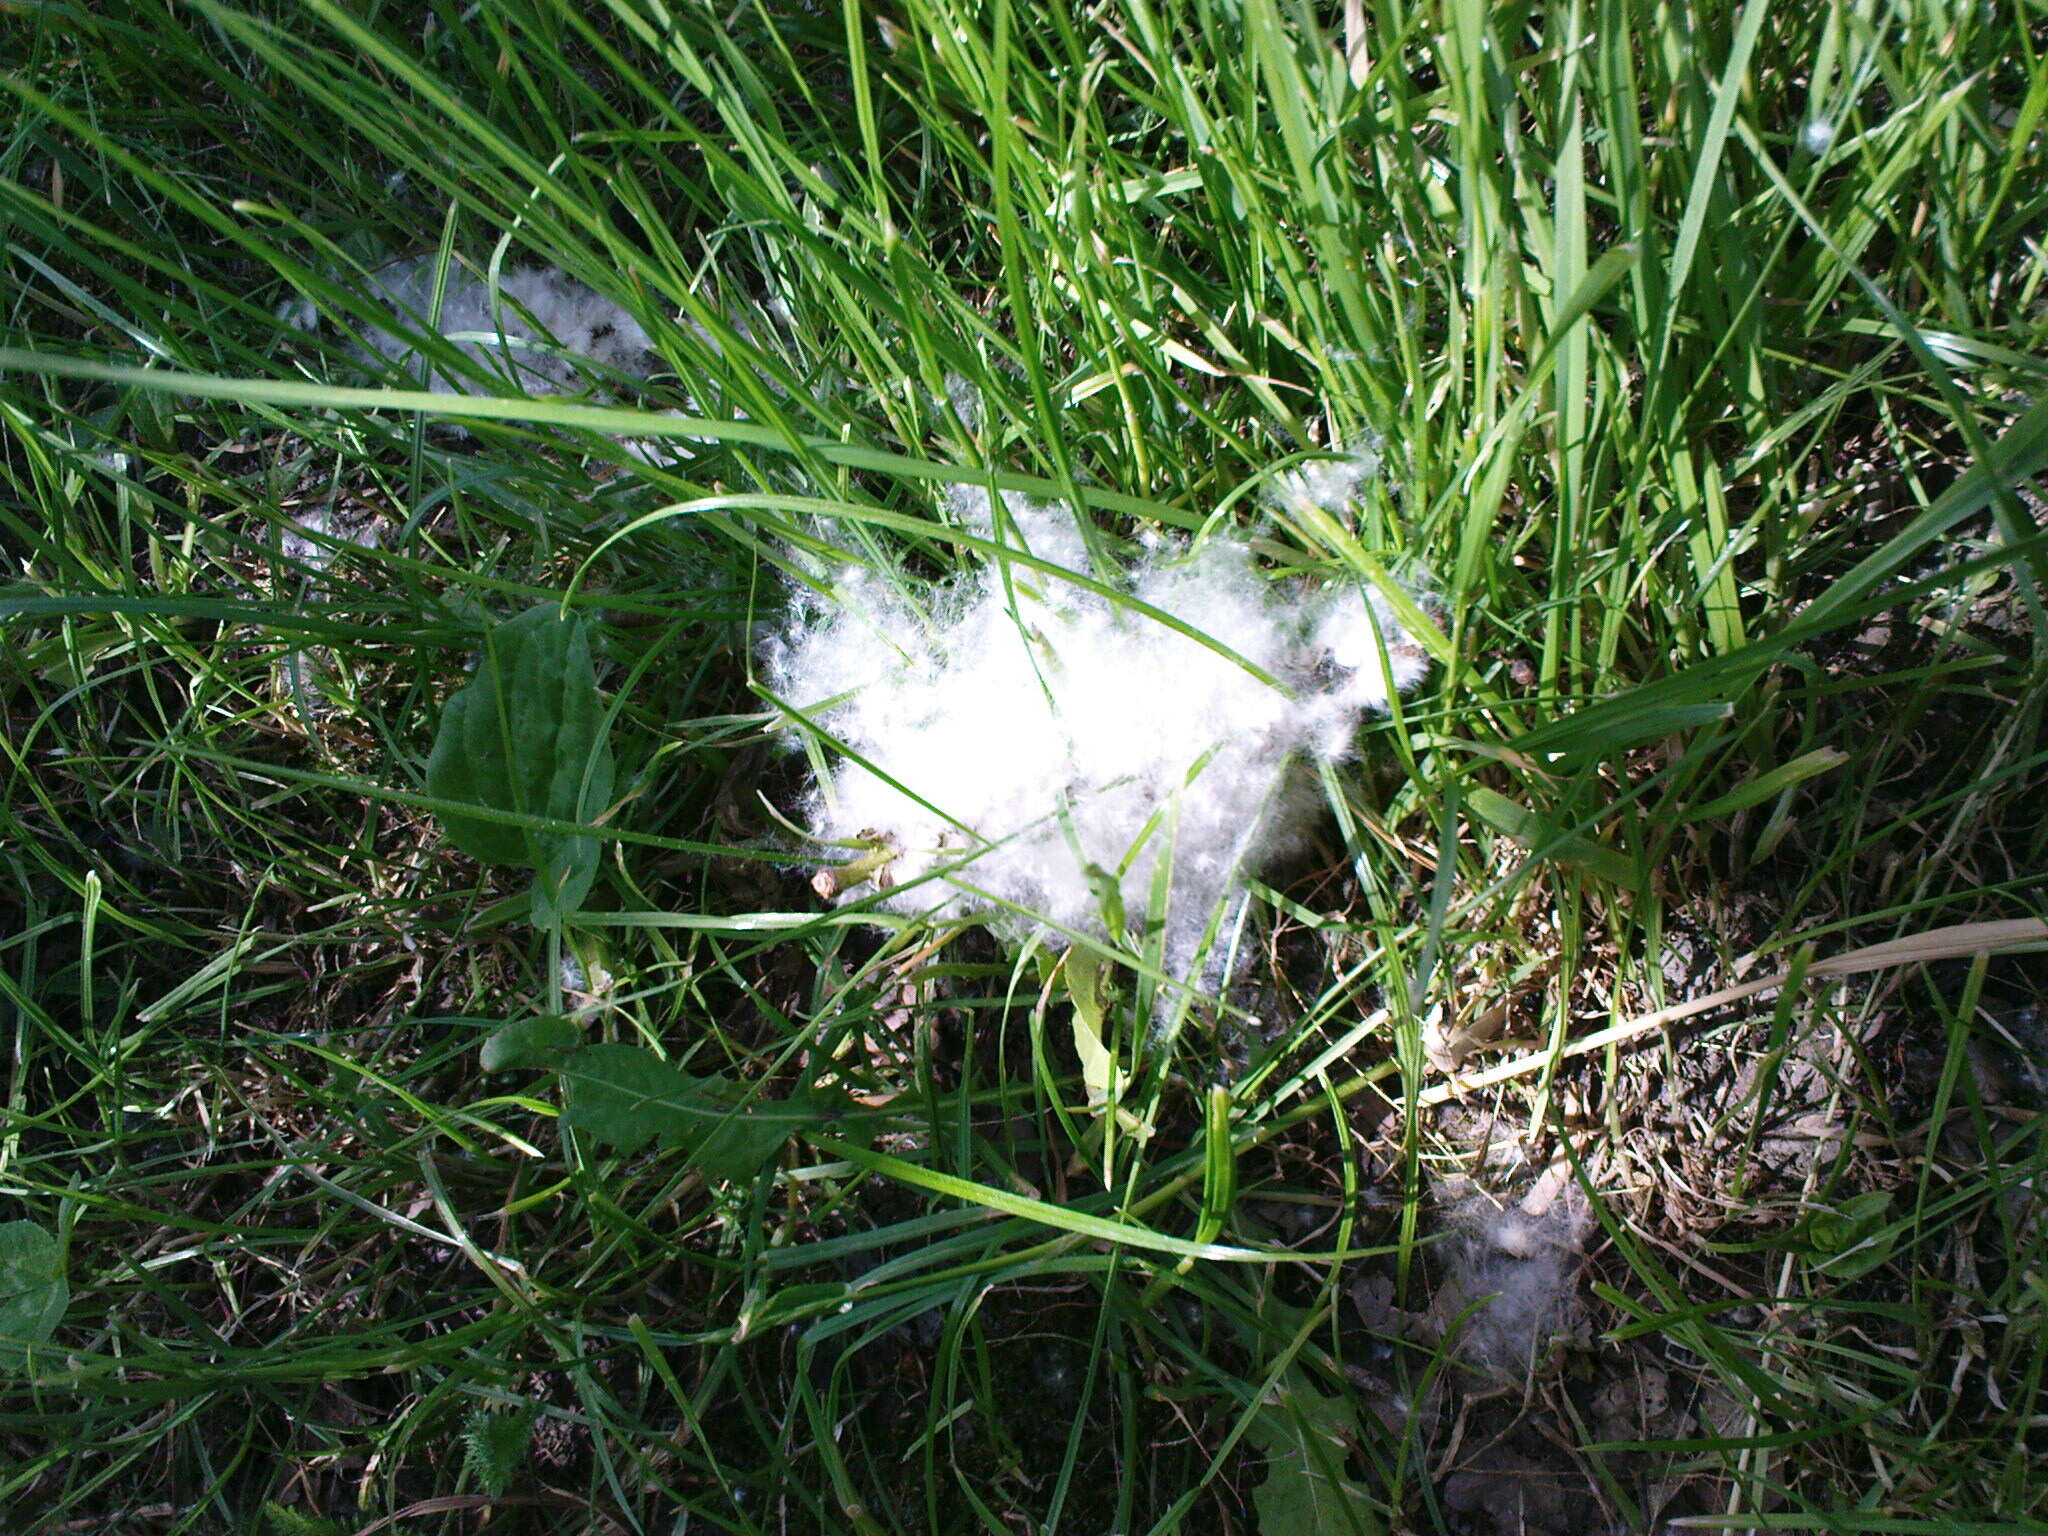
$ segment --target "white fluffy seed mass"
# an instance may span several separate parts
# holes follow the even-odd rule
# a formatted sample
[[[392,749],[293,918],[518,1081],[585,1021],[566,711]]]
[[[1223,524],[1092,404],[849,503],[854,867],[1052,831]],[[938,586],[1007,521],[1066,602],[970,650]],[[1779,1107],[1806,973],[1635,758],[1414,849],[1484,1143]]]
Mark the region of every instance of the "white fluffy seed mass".
[[[1168,973],[1213,982],[1250,877],[1299,846],[1321,801],[1305,762],[1349,755],[1360,720],[1421,680],[1427,658],[1379,598],[1351,586],[1311,589],[1262,574],[1245,545],[1215,538],[1190,550],[1162,544],[1095,591],[1005,554],[941,584],[922,583],[853,566],[831,575],[827,595],[802,588],[782,629],[764,646],[765,681],[791,713],[791,728],[820,732],[837,763],[819,778],[802,809],[811,834],[859,854],[858,873],[894,853],[868,883],[837,893],[937,919],[985,916],[1009,940],[1082,933],[1159,946]],[[950,509],[965,531],[1087,578],[1088,553],[1070,512],[1006,495],[1000,530],[987,493],[957,488]],[[1235,653],[1233,660],[1134,605],[1156,609]]]
[[[632,376],[645,376],[661,365],[649,335],[634,317],[614,301],[552,268],[524,267],[502,270],[494,284],[457,265],[448,269],[436,323],[432,323],[438,263],[429,256],[390,263],[371,274],[370,291],[398,319],[398,329],[364,326],[360,339],[369,350],[411,370],[419,362],[416,335],[440,334],[476,363],[485,376],[509,379],[521,392],[538,395],[581,391],[588,386],[587,370],[591,363]],[[441,394],[478,394],[485,389],[469,375],[436,369],[427,374],[427,388]],[[309,304],[299,304],[286,310],[286,317],[309,329],[317,316]]]

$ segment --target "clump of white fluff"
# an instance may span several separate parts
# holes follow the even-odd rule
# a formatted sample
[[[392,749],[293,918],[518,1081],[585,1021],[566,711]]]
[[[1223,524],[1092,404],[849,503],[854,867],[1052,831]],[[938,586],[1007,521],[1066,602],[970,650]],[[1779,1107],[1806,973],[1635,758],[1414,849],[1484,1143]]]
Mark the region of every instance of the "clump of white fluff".
[[[1370,436],[1337,453],[1307,461],[1279,477],[1274,498],[1284,509],[1302,501],[1329,513],[1341,515],[1355,502],[1366,483],[1379,477],[1385,464],[1380,440],[1375,436]]]
[[[365,348],[411,370],[419,360],[418,336],[438,333],[476,363],[482,376],[505,379],[527,394],[578,392],[586,387],[589,364],[642,378],[662,365],[642,324],[616,302],[552,268],[522,267],[503,270],[490,282],[457,265],[448,267],[436,323],[434,298],[440,264],[430,256],[389,263],[370,275],[370,293],[394,315],[395,326],[365,325],[360,336]],[[430,369],[426,388],[441,394],[485,394],[487,388],[469,373]],[[311,304],[288,305],[283,317],[309,330],[317,317]]]
[[[1248,877],[1297,847],[1319,804],[1304,761],[1347,756],[1361,718],[1421,680],[1427,658],[1381,600],[1352,586],[1308,588],[1267,578],[1243,544],[1215,538],[1192,549],[1161,545],[1121,572],[1093,575],[1080,529],[1068,511],[1005,495],[1001,525],[987,493],[958,488],[949,509],[966,532],[1107,586],[1113,597],[1004,554],[940,585],[889,579],[854,565],[832,575],[829,596],[805,590],[763,652],[767,682],[783,705],[843,750],[802,808],[814,837],[875,852],[853,866],[862,874],[893,851],[875,878],[884,908],[945,918],[986,915],[1007,938],[1105,932],[1104,914],[1118,903],[1134,930],[1153,915],[1155,875],[1166,862],[1163,956],[1168,971],[1193,980],[1218,975],[1202,958],[1216,922],[1230,923]],[[1235,661],[1135,607],[1134,599],[1235,652]],[[876,896],[862,883],[840,897]]]

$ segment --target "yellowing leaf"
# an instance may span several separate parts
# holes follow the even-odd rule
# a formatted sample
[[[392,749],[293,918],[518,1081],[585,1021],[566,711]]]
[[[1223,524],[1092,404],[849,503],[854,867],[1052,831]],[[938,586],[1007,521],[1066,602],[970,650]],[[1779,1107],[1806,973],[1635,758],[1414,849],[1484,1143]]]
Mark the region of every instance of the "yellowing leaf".
[[[1072,1037],[1081,1065],[1090,1110],[1099,1112],[1112,1101],[1123,1080],[1114,1055],[1105,1042],[1106,1011],[1102,994],[1102,959],[1092,951],[1078,945],[1068,953],[1065,966],[1069,995],[1073,1005]]]

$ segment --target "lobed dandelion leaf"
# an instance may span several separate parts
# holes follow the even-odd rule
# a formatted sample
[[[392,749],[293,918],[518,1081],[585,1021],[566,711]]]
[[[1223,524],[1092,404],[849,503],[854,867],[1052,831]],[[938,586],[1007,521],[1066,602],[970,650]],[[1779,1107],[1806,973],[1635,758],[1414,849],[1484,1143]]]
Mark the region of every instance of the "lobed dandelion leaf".
[[[719,1077],[696,1078],[638,1046],[603,1042],[575,1051],[558,1067],[564,1086],[563,1124],[627,1154],[638,1151],[652,1141],[686,1153],[709,1179],[749,1179],[776,1153],[791,1134],[817,1126],[826,1116],[808,1094],[783,1101],[747,1101],[744,1086]]]
[[[1346,1460],[1359,1431],[1355,1410],[1349,1399],[1324,1395],[1298,1365],[1283,1375],[1273,1400],[1259,1406],[1248,1433],[1265,1457],[1267,1470],[1253,1496],[1260,1536],[1331,1536],[1335,1533],[1377,1536],[1386,1529],[1366,1491],[1347,1475]]]

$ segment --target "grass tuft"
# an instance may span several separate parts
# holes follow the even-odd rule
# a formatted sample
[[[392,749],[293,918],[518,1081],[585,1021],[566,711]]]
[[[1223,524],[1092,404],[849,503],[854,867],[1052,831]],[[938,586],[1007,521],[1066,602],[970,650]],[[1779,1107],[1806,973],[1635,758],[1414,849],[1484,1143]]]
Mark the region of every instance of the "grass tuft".
[[[34,1229],[0,1254],[0,1523],[24,1532],[633,1531],[2029,1531],[2048,1521],[2044,1489],[2044,672],[2044,37],[2023,7],[1300,5],[1269,0],[731,9],[523,0],[401,7],[131,2],[0,6],[0,536],[0,1226]],[[760,645],[828,555],[903,612],[975,563],[948,509],[976,496],[1060,508],[1080,575],[1112,583],[1130,549],[1197,536],[1247,549],[1263,581],[1372,591],[1433,659],[1427,678],[1312,774],[1322,804],[1295,857],[1258,873],[1230,985],[1190,991],[1148,956],[1075,946],[1014,892],[1008,944],[958,914],[820,902],[796,824],[832,741],[787,753]],[[504,623],[546,604],[586,638],[615,773],[603,811],[575,821],[488,805],[483,845],[596,849],[586,891],[537,903],[519,859],[480,865],[446,832],[436,730]],[[545,268],[652,344],[630,371],[551,364],[535,398],[392,307],[391,261],[480,283]],[[579,1107],[576,1061],[620,1061],[686,1099],[687,1134],[629,1095]]]

